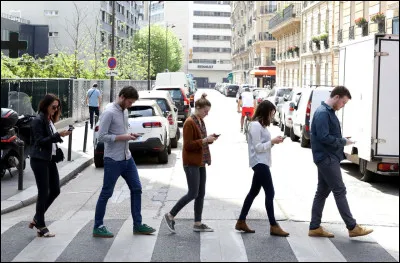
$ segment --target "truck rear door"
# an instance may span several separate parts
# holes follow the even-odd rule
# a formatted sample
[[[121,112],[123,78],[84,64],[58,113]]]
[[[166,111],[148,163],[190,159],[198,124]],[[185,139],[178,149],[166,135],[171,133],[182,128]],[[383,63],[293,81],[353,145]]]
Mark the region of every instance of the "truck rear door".
[[[376,120],[375,149],[375,157],[399,157],[399,59],[399,41],[398,36],[392,35],[377,39],[375,50],[379,52],[375,57],[375,72],[374,81],[377,82],[377,89],[376,104],[377,102]]]

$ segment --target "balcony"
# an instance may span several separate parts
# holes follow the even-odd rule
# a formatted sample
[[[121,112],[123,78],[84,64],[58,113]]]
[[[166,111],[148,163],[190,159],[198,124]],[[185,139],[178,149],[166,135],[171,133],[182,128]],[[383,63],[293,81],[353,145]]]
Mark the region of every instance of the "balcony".
[[[338,43],[342,43],[343,41],[343,30],[341,29],[339,29],[337,33],[338,33],[337,39]]]
[[[286,7],[283,11],[283,15],[279,13],[276,14],[269,22],[269,28],[271,32],[274,36],[276,39],[276,37],[281,35],[295,30],[296,29],[300,29],[300,25],[301,5],[300,3],[293,4],[293,3]]]
[[[269,41],[267,40],[272,41],[276,39],[268,32],[260,32],[259,35],[258,40],[263,41]]]
[[[349,40],[354,40],[355,38],[355,30],[354,26],[350,26],[349,29]]]
[[[261,6],[260,9],[260,14],[270,14],[276,12],[277,8],[277,6],[275,5],[264,5],[266,6]]]

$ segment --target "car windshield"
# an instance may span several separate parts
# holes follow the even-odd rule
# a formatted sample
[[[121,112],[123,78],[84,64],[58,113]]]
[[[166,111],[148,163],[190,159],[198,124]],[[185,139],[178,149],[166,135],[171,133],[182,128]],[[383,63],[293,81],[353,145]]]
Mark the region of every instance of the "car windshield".
[[[277,91],[277,95],[278,97],[282,97],[287,94],[291,94],[289,93],[293,90],[291,89],[281,89]]]
[[[129,118],[144,117],[156,116],[154,109],[150,106],[133,106],[128,109],[128,116]]]
[[[231,85],[227,87],[230,89],[233,90],[238,90],[239,86],[233,85]]]
[[[170,111],[169,106],[170,105],[168,105],[166,100],[161,98],[142,98],[140,99],[147,100],[155,100],[160,108],[163,112],[168,111]]]
[[[183,99],[181,90],[177,89],[170,89],[168,90],[173,100],[179,100]]]

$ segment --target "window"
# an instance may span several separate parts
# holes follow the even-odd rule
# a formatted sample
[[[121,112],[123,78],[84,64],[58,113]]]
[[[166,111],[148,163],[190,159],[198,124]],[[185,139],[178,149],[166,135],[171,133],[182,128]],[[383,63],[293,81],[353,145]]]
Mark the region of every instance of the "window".
[[[102,21],[105,22],[106,22],[106,12],[105,11],[101,11],[102,15]]]
[[[106,38],[106,34],[103,30],[101,33],[101,42],[104,43]]]
[[[328,64],[326,61],[325,66],[325,85],[328,85]]]
[[[319,12],[318,17],[318,23],[317,30],[317,34],[320,34],[321,32],[321,15]]]
[[[194,11],[194,16],[208,16],[225,17],[230,17],[231,15],[231,13],[229,12],[221,12],[205,11]]]
[[[276,49],[275,48],[271,48],[271,52],[270,57],[271,55],[271,60],[274,61],[276,60]]]
[[[9,30],[3,29],[2,31],[1,40],[4,41],[9,41]]]
[[[58,32],[49,32],[49,37],[58,37]]]
[[[306,78],[307,70],[306,65],[304,65],[303,80],[303,84],[305,87],[306,83]]]
[[[44,15],[47,16],[58,16],[59,13],[58,10],[44,10]]]
[[[392,21],[392,34],[397,34],[398,36],[399,32],[399,17],[394,17]]]

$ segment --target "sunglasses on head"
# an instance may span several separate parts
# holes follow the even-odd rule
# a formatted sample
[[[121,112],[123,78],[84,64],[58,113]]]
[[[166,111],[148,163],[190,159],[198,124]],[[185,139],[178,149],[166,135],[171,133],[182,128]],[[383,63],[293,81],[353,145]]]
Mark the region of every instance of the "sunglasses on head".
[[[53,105],[52,108],[53,110],[57,110],[59,107],[60,106]]]

